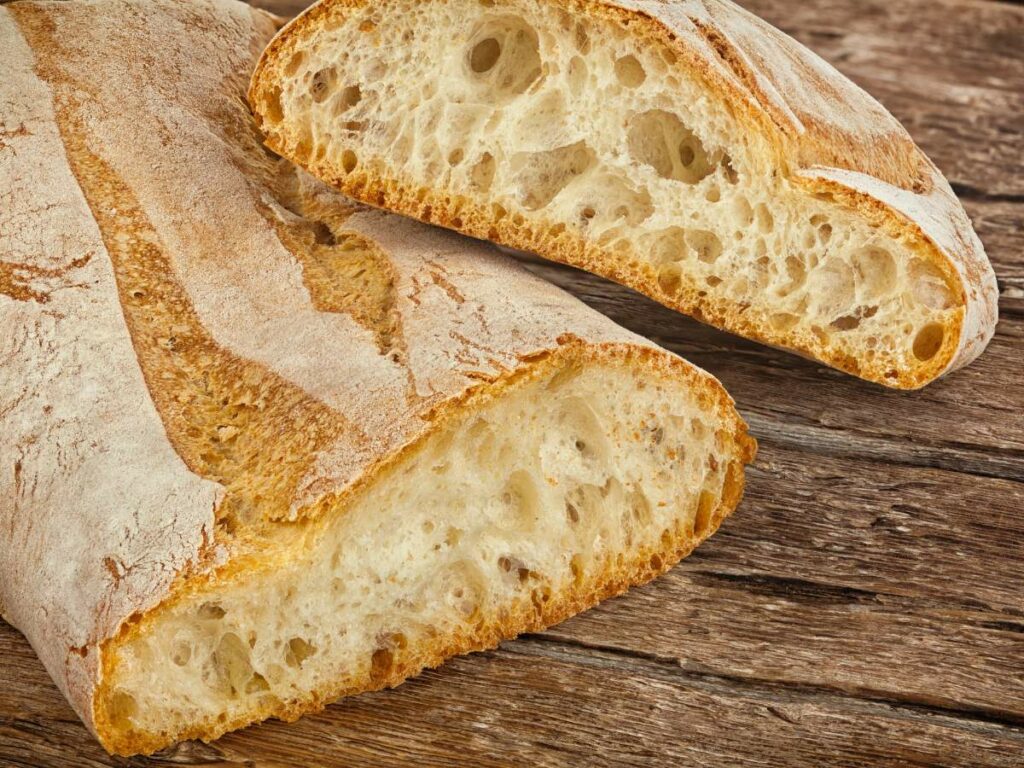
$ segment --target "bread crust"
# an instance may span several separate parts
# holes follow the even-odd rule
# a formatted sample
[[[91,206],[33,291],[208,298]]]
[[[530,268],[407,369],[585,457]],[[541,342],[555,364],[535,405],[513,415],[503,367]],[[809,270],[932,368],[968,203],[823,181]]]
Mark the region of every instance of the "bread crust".
[[[329,160],[300,156],[285,124],[274,129],[264,118],[289,57],[302,41],[312,39],[353,9],[365,7],[363,0],[322,0],[288,24],[268,46],[253,75],[248,95],[272,149],[298,162],[323,181],[364,202],[590,271],[635,289],[676,310],[716,326],[815,358],[846,372],[895,388],[914,389],[969,363],[981,353],[993,335],[998,316],[998,291],[993,270],[966,214],[946,180],[896,120],[879,103],[805,47],[727,0],[685,0],[681,2],[584,0],[556,0],[566,11],[626,27],[646,45],[663,47],[675,54],[677,65],[730,107],[736,117],[764,139],[770,162],[810,195],[823,195],[907,245],[916,256],[933,265],[946,280],[960,306],[945,324],[942,348],[926,362],[900,369],[845,353],[803,329],[778,330],[737,302],[699,292],[694,286],[669,294],[658,283],[656,270],[648,264],[622,258],[549,220],[497,217],[483,195],[455,197],[371,170],[344,171]]]
[[[728,395],[713,377],[620,327],[498,253],[456,235],[357,206],[262,150],[243,96],[250,67],[277,27],[272,16],[228,0],[84,0],[74,3],[18,2],[0,7],[0,42],[9,54],[0,149],[0,181],[19,195],[0,215],[0,310],[14,332],[4,351],[11,376],[0,388],[0,461],[16,470],[1,476],[0,600],[5,617],[24,633],[75,710],[107,748],[126,754],[165,747],[168,738],[120,732],[104,707],[119,643],[131,638],[159,609],[193,590],[254,565],[240,554],[265,546],[276,526],[322,526],[432,435],[555,365],[608,362],[685,384],[728,425],[737,467],[714,518],[714,526],[739,502],[743,463],[753,459],[754,444]],[[390,685],[453,654],[488,646],[517,632],[544,626],[661,571],[698,542],[682,531],[652,562],[618,565],[534,612],[494,618],[471,633],[417,649],[385,678],[363,680],[359,691]],[[352,690],[323,689],[277,709],[255,712],[234,723],[203,722],[177,737],[210,738],[264,716],[296,717]],[[343,271],[354,257],[359,270]]]

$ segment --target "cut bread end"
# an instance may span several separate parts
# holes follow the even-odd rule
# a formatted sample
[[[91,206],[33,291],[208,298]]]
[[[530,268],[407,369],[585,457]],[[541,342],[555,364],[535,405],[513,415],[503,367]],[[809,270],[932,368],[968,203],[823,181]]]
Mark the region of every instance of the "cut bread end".
[[[363,485],[315,519],[276,526],[272,535],[244,545],[214,575],[191,579],[167,602],[127,625],[101,649],[102,673],[92,712],[98,736],[109,751],[123,754],[148,753],[185,738],[212,739],[227,731],[269,717],[293,719],[344,695],[391,686],[453,655],[491,647],[503,639],[548,626],[665,571],[715,530],[742,497],[743,465],[753,459],[755,444],[718,382],[669,354],[644,347],[572,343],[471,394],[465,403],[438,416],[435,431],[394,458]]]
[[[804,354],[866,379],[899,388],[918,388],[979,354],[965,273],[910,219],[867,195],[854,195],[795,167],[764,115],[726,87],[711,87],[707,68],[657,21],[602,2],[551,3],[540,0],[467,0],[373,3],[325,0],[288,26],[268,48],[253,77],[250,98],[270,147],[359,200],[601,274],[713,325]],[[906,136],[913,166],[929,177],[925,186],[946,184]],[[924,183],[917,177],[901,194]]]

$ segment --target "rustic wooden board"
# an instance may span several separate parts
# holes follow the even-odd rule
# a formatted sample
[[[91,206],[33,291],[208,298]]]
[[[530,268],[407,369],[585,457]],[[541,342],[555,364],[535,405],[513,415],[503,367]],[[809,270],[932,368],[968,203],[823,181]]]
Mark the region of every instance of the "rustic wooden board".
[[[0,766],[202,765],[247,766],[513,765],[1024,766],[1024,313],[1024,6],[988,0],[746,0],[742,3],[808,44],[881,99],[907,126],[960,192],[997,269],[1003,319],[990,349],[975,365],[916,394],[890,393],[792,356],[708,329],[610,283],[567,268],[526,259],[529,266],[620,322],[678,352],[721,377],[762,442],[742,508],[711,541],[664,578],[552,629],[446,665],[392,691],[356,697],[291,725],[273,722],[228,735],[212,745],[185,744],[150,759],[119,760],[107,757],[79,723],[19,633],[1,624]],[[263,0],[260,4],[287,15],[305,4],[291,0]]]

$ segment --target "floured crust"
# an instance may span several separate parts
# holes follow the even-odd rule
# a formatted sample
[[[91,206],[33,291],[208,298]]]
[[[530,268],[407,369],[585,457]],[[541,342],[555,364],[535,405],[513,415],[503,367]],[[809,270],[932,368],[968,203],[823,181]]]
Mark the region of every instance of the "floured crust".
[[[17,2],[0,7],[0,39],[9,55],[0,148],[0,178],[20,195],[0,216],[0,313],[13,327],[9,385],[0,388],[1,461],[17,469],[0,481],[0,530],[10,531],[0,562],[0,598],[6,618],[23,631],[70,702],[107,747],[123,752],[150,751],[163,743],[122,739],[99,707],[110,644],[128,639],[150,612],[212,579],[225,578],[248,562],[237,555],[258,549],[279,525],[313,525],[344,507],[427,438],[522,379],[559,362],[609,360],[686,383],[731,425],[737,463],[752,460],[754,445],[727,394],[715,379],[620,327],[501,256],[458,236],[354,205],[262,150],[243,97],[250,66],[276,27],[271,16],[234,2],[85,0],[74,3]],[[687,538],[667,544],[658,567],[629,564],[553,601],[541,614],[491,622],[476,634],[424,649],[385,680],[366,680],[359,690],[389,685],[454,653],[493,644],[499,637],[546,625],[659,572],[698,543]],[[324,689],[285,709],[251,716],[296,717],[347,691]],[[736,505],[743,484],[740,475],[715,513],[715,524]],[[211,739],[237,724],[202,723],[190,735]]]
[[[347,173],[328,158],[300,157],[286,121],[272,128],[264,118],[268,146],[299,162],[319,178],[364,202],[592,271],[634,288],[672,308],[745,336],[802,353],[864,378],[899,388],[917,388],[979,356],[995,330],[998,292],[993,271],[964,210],[941,175],[898,122],[882,106],[821,59],[768,24],[728,2],[710,0],[667,3],[655,0],[615,3],[602,0],[566,0],[558,4],[570,13],[624,26],[647,45],[668,47],[688,74],[697,78],[764,142],[765,161],[811,195],[822,195],[886,232],[943,275],[960,308],[946,316],[942,348],[925,362],[895,370],[890,365],[841,352],[804,329],[776,330],[763,318],[751,318],[737,302],[691,289],[669,293],[660,286],[654,269],[648,264],[621,258],[539,214],[529,220],[495,215],[484,194],[455,196],[359,167]],[[265,118],[292,52],[365,3],[355,0],[323,0],[287,25],[268,47],[254,73],[249,94],[258,117]]]

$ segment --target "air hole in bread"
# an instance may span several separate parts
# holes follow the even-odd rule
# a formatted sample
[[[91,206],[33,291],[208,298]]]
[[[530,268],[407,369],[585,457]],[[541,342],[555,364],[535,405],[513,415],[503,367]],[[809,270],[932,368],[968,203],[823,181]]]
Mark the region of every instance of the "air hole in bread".
[[[394,654],[391,648],[379,648],[371,655],[371,668],[370,672],[371,678],[375,683],[379,684],[385,680],[390,674],[394,664]]]
[[[739,181],[739,175],[734,166],[731,158],[728,154],[724,154],[721,163],[724,178],[731,185],[736,185]]]
[[[572,95],[578,96],[583,92],[586,85],[588,74],[587,66],[584,60],[579,56],[575,56],[570,60],[568,70],[568,80],[569,90]]]
[[[913,353],[918,360],[925,362],[934,358],[942,348],[945,336],[945,329],[941,324],[932,323],[921,329],[915,337],[913,345]]]
[[[523,207],[529,210],[536,210],[547,206],[559,192],[561,192],[572,179],[584,173],[594,162],[594,153],[584,142],[580,141],[570,145],[547,151],[530,153],[520,153],[514,157],[511,164],[519,189],[519,194]]]
[[[479,191],[484,192],[489,191],[495,175],[496,166],[494,158],[489,152],[484,152],[473,166],[470,177],[472,185]]]
[[[807,270],[803,261],[795,256],[788,256],[785,261],[785,274],[787,281],[778,288],[777,295],[784,297],[789,295],[797,291],[803,287],[807,278]]]
[[[712,232],[705,230],[687,230],[685,238],[690,248],[696,255],[698,260],[706,264],[713,264],[722,255],[723,247],[721,240]]]
[[[585,577],[584,562],[582,557],[578,554],[574,554],[571,558],[570,563],[570,568],[574,584],[578,586],[583,583]]]
[[[941,271],[932,264],[919,259],[915,259],[910,263],[909,272],[912,285],[913,296],[918,302],[932,309],[939,310],[947,309],[953,305],[954,298]]]
[[[177,640],[172,647],[171,659],[174,664],[178,666],[185,666],[189,661],[192,654],[192,648],[191,644],[184,640]]]
[[[340,114],[346,112],[358,104],[362,98],[362,92],[359,85],[350,85],[342,90],[337,103],[337,113]]]
[[[605,172],[597,172],[586,179],[586,190],[579,200],[582,205],[581,216],[588,220],[593,220],[598,230],[605,230],[601,237],[602,243],[614,243],[613,248],[618,248],[625,252],[632,250],[630,240],[619,238],[621,231],[604,229],[609,225],[617,224],[623,221],[630,226],[635,226],[650,217],[653,212],[653,206],[649,192],[644,188],[637,188],[617,174]]]
[[[617,59],[615,63],[615,73],[619,82],[626,87],[633,88],[640,86],[646,78],[646,73],[642,65],[634,55],[626,55]]]
[[[647,526],[650,522],[652,518],[652,513],[650,501],[646,494],[641,490],[634,490],[629,496],[629,509],[630,515],[634,523],[638,526]]]
[[[494,95],[509,98],[524,92],[541,76],[542,64],[539,53],[539,43],[536,31],[522,19],[514,16],[501,16],[484,21],[472,35],[467,58],[467,67],[471,77],[490,90]]]
[[[658,284],[662,291],[666,294],[673,297],[679,293],[682,283],[682,269],[678,263],[668,263],[662,265],[658,271]]]
[[[565,506],[567,519],[568,519],[570,523],[575,524],[580,521],[580,516],[578,508],[570,501],[566,501]]]
[[[245,689],[245,693],[250,695],[270,690],[270,685],[266,678],[261,674],[255,671],[247,683]]]
[[[645,239],[644,246],[646,247],[649,260],[656,265],[662,265],[667,263],[683,261],[687,257],[689,250],[689,246],[686,240],[686,231],[681,227],[673,226],[652,234]]]
[[[708,532],[710,525],[716,501],[714,494],[705,490],[700,493],[694,520],[694,531],[696,536],[703,536]]]
[[[856,315],[847,315],[837,319],[831,323],[831,327],[840,331],[849,331],[857,329],[861,323],[861,318]]]
[[[197,614],[200,619],[209,620],[218,620],[224,617],[226,614],[225,610],[219,605],[215,603],[203,603],[198,609]]]
[[[489,37],[477,43],[473,48],[470,55],[470,67],[472,71],[478,74],[486,73],[492,69],[497,62],[501,52],[500,44],[495,38]]]
[[[501,500],[510,508],[510,513],[506,520],[520,530],[530,530],[537,522],[541,505],[540,495],[535,480],[529,472],[523,471],[517,471],[510,476]]]
[[[775,313],[770,316],[770,323],[773,329],[779,332],[787,332],[796,326],[800,319],[798,316],[790,313]]]
[[[293,77],[305,61],[305,53],[300,50],[292,55],[284,69],[284,74],[289,77]]]
[[[837,258],[829,258],[815,269],[808,278],[808,291],[814,305],[822,316],[829,318],[829,323],[852,303],[855,295],[855,284],[853,270],[843,261]]]
[[[660,177],[694,184],[711,174],[714,170],[714,165],[699,138],[674,114],[661,110],[650,110],[632,118],[629,122],[627,143],[631,155],[637,162],[651,166]]]
[[[358,156],[351,150],[344,150],[341,157],[343,170],[347,173],[354,171],[358,164]]]
[[[590,52],[591,48],[589,34],[586,28],[583,24],[577,24],[575,30],[574,41],[577,49],[580,53],[587,54]]]
[[[219,684],[226,695],[233,697],[245,692],[246,685],[252,676],[253,671],[250,661],[250,649],[235,632],[228,632],[222,636],[214,653],[213,660]]]
[[[305,661],[316,653],[317,649],[315,645],[300,637],[293,637],[288,642],[285,657],[286,664],[290,667],[301,667]]]
[[[284,117],[282,101],[282,91],[280,87],[275,86],[268,89],[266,97],[262,103],[264,116],[273,124],[277,124],[281,122]]]
[[[741,239],[745,235],[746,229],[753,225],[755,219],[754,210],[747,198],[741,195],[734,198],[733,207],[733,213],[735,221],[739,228],[738,233]]]
[[[304,162],[310,158],[312,147],[312,139],[310,135],[307,134],[300,137],[295,147],[295,151],[296,157],[300,158]]]
[[[462,162],[464,155],[462,148],[456,148],[449,153],[448,158],[448,162],[450,166],[458,166]]]
[[[310,95],[314,102],[319,104],[327,99],[336,80],[336,69],[333,67],[326,67],[316,72],[313,77],[310,86]]]
[[[865,248],[854,253],[851,258],[858,285],[864,297],[868,299],[874,299],[884,296],[894,290],[897,284],[898,276],[896,264],[892,256],[888,251],[878,248]]]
[[[570,434],[574,435],[573,446],[583,459],[603,461],[608,454],[609,444],[601,420],[587,401],[577,397],[571,397],[563,400],[559,407],[559,422]]]

